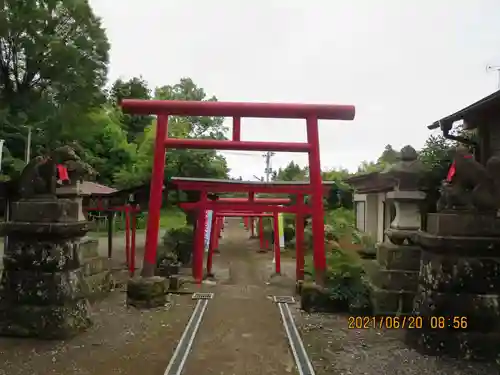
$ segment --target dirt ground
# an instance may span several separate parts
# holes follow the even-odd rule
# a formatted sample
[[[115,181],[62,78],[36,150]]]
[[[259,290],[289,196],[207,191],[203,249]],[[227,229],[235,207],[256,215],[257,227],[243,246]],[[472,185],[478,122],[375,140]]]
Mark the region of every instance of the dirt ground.
[[[89,331],[70,340],[60,341],[42,341],[26,339],[0,338],[0,375],[77,375],[108,375],[113,374],[134,375],[139,374],[150,375],[163,374],[177,342],[192,312],[194,304],[189,295],[185,296],[172,296],[170,303],[161,308],[153,310],[140,310],[125,307],[125,289],[117,288],[108,298],[93,305],[93,313],[94,325]],[[120,236],[115,238],[115,250],[113,257],[116,264],[122,263],[125,258],[124,251],[124,239]],[[145,236],[138,234],[138,262],[142,251]],[[107,254],[107,242],[105,238],[100,238],[100,253]]]
[[[381,374],[404,375],[496,375],[500,374],[500,367],[495,364],[476,363],[421,355],[415,351],[405,346],[402,341],[403,331],[359,330],[353,330],[347,329],[347,316],[327,314],[307,314],[297,309],[294,314],[309,355],[313,363],[317,375],[377,375]]]
[[[214,270],[217,276],[217,283],[205,283],[200,290],[215,292],[215,297],[209,303],[183,372],[184,375],[212,374],[217,375],[267,374],[272,375],[297,374],[277,307],[269,298],[273,295],[292,295],[295,271],[294,260],[284,255],[282,263],[282,276],[270,278],[273,272],[272,253],[257,254],[258,240],[248,240],[248,234],[235,219],[227,225],[221,245],[221,253],[214,258]],[[105,300],[93,305],[95,325],[86,333],[67,341],[53,342],[19,339],[0,338],[0,375],[101,375],[120,374],[163,375],[177,343],[193,310],[194,304],[189,295],[173,296],[170,303],[159,309],[142,311],[125,307],[124,289],[117,289]],[[401,331],[347,330],[347,316],[318,314],[310,315],[300,311],[297,304],[290,307],[317,375],[496,375],[500,374],[498,365],[463,362],[423,356],[406,347],[400,339]],[[124,258],[122,240],[116,240],[115,261]],[[142,251],[143,238],[138,236],[138,259]],[[102,252],[106,254],[106,240],[102,238]]]
[[[262,375],[273,375],[296,374],[294,362],[282,324],[278,306],[271,300],[271,296],[276,294],[283,295],[283,289],[288,296],[293,289],[293,282],[286,290],[278,277],[272,278],[272,254],[257,254],[257,242],[248,239],[248,232],[244,231],[237,220],[228,220],[225,232],[226,237],[221,252],[217,257],[215,273],[220,281],[212,289],[216,295],[209,303],[183,374],[188,375],[206,374],[211,375],[228,374]]]

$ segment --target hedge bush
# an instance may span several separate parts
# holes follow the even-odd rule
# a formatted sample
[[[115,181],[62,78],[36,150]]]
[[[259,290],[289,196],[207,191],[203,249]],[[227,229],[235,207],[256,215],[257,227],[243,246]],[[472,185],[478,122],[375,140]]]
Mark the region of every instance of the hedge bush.
[[[171,255],[169,254],[174,254],[179,262],[184,265],[188,265],[191,263],[194,239],[194,230],[193,226],[187,225],[182,227],[174,228],[167,230],[163,238],[164,251],[158,253],[160,258],[156,261],[160,261]]]
[[[360,259],[356,254],[342,250],[336,242],[326,242],[326,252],[327,270],[325,284],[332,300],[339,306],[344,306],[351,311],[366,311],[370,309],[370,305],[369,290],[366,283],[365,274]],[[305,261],[305,273],[314,279],[313,255],[308,255]]]

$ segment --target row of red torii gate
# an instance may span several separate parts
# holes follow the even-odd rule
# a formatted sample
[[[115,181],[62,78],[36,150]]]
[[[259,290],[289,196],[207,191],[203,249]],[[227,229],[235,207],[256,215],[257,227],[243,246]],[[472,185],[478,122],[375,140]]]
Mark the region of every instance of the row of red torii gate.
[[[315,282],[323,286],[326,267],[324,236],[324,216],[323,197],[327,190],[322,180],[320,160],[318,120],[353,120],[355,115],[355,106],[347,105],[295,104],[287,103],[258,103],[174,101],[124,99],[121,104],[123,111],[139,115],[156,115],[157,119],[153,166],[151,181],[144,258],[141,277],[153,277],[156,267],[156,255],[158,243],[160,213],[162,202],[164,182],[166,148],[292,152],[308,152],[310,181],[302,183],[278,183],[248,182],[186,178],[173,178],[168,182],[175,185],[180,190],[200,192],[200,199],[196,202],[179,203],[183,210],[196,210],[197,218],[193,252],[193,276],[197,282],[201,283],[203,278],[204,242],[207,210],[213,210],[212,245],[217,241],[223,216],[274,217],[276,272],[280,272],[280,257],[277,216],[280,211],[296,214],[297,279],[303,279],[303,261],[304,215],[311,215],[312,221]],[[275,142],[241,141],[241,118],[269,118],[306,119],[307,142]],[[232,117],[232,140],[198,139],[178,139],[168,137],[168,116],[209,116]],[[296,195],[295,203],[277,198],[255,198],[257,193],[270,193]],[[230,193],[248,193],[248,198],[223,198],[215,200],[209,200],[209,194]],[[213,245],[207,259],[207,271],[211,272]],[[309,204],[305,204],[304,196],[310,196]]]

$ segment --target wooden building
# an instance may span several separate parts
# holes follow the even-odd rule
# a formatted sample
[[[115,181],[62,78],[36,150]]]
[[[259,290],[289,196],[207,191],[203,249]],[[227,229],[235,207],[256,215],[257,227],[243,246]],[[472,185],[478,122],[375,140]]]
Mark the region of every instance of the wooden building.
[[[474,146],[476,159],[483,164],[493,155],[500,156],[500,90],[458,111],[439,120],[428,126],[429,129],[435,129],[440,128],[444,137],[453,140],[469,145]],[[452,129],[457,123],[463,121],[463,128],[472,134],[471,139],[451,134]]]

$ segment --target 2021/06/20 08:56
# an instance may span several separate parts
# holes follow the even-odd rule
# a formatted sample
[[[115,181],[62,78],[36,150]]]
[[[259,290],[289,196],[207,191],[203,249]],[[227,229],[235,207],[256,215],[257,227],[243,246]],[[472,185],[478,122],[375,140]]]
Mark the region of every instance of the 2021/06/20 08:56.
[[[348,329],[369,329],[373,328],[380,329],[450,329],[464,330],[468,328],[468,319],[464,316],[433,316],[429,317],[408,315],[410,316],[348,316]]]

